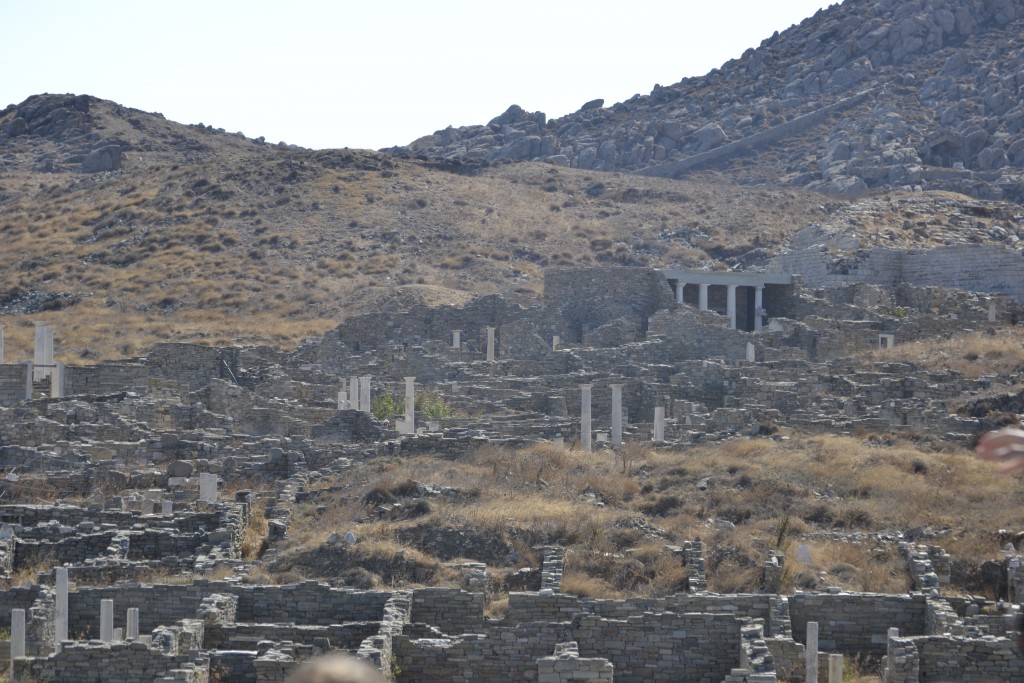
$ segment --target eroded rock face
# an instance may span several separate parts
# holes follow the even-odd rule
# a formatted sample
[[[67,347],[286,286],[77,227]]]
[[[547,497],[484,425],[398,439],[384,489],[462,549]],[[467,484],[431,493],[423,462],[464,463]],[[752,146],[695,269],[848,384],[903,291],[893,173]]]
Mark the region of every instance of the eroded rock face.
[[[483,160],[549,160],[579,168],[612,171],[649,170],[661,176],[681,173],[672,163],[701,154],[708,155],[698,167],[728,169],[745,181],[782,181],[850,196],[875,188],[913,188],[950,189],[981,198],[1024,200],[1024,99],[1024,0],[973,1],[846,0],[773,37],[701,78],[690,78],[608,107],[596,99],[569,115],[549,120],[540,112],[530,113],[515,105],[487,125],[445,129],[400,149],[441,157]],[[813,115],[846,99],[849,104],[816,119]],[[745,155],[743,167],[729,164],[740,151]],[[848,99],[866,90],[868,97]]]

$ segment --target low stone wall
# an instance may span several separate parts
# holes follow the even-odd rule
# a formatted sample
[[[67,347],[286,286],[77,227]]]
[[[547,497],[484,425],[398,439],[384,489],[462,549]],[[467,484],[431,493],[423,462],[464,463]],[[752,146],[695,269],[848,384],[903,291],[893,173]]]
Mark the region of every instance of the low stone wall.
[[[63,683],[110,683],[114,681],[153,681],[161,672],[192,666],[191,658],[187,655],[167,655],[142,643],[101,644],[96,642],[67,644],[60,653],[46,658],[19,659],[15,661],[13,683],[32,683],[36,681],[59,681]]]
[[[483,607],[484,597],[483,593],[469,593],[456,589],[436,588],[416,589],[412,596],[412,606],[410,616],[410,623],[422,623],[430,625],[449,635],[480,632],[483,627]]]

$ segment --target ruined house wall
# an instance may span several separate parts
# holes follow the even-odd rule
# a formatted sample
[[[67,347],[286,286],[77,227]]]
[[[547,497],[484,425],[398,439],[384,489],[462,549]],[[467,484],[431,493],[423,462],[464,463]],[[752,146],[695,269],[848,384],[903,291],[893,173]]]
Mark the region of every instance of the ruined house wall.
[[[926,627],[926,596],[919,595],[797,593],[789,598],[792,631],[796,640],[803,643],[808,621],[816,621],[819,625],[819,647],[823,650],[839,652],[846,654],[863,653],[880,656],[886,653],[888,627],[898,627],[901,635],[923,635]]]
[[[928,285],[1008,295],[1019,302],[1024,302],[1024,262],[1016,252],[992,245],[957,245],[925,250],[904,251],[878,248],[833,257],[821,244],[788,252],[772,258],[769,267],[771,272],[800,274],[808,286],[838,287],[846,284],[868,283],[892,286],[899,284]]]
[[[88,366],[67,366],[65,376],[65,396],[84,395],[96,395],[111,394],[126,391],[145,391],[148,385],[149,369],[146,364],[134,362],[114,362]]]
[[[611,321],[622,318],[640,325],[642,331],[646,330],[648,318],[657,311],[672,307],[675,301],[670,287],[662,272],[648,268],[609,268],[569,269],[548,269],[544,273],[544,308],[560,311],[564,326],[561,336],[566,343],[580,343],[585,330],[593,330]]]

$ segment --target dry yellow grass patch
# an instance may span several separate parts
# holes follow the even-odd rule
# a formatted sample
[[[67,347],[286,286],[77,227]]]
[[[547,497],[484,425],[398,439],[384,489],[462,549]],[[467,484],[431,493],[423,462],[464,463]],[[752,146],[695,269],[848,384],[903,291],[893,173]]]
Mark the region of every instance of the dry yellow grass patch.
[[[974,332],[956,335],[948,339],[931,341],[918,341],[897,345],[892,348],[872,352],[867,357],[875,362],[904,362],[938,370],[946,369],[958,372],[971,379],[986,375],[1004,375],[1019,374],[1024,367],[1024,329],[1014,327],[1000,328],[997,334],[991,335],[986,332]]]

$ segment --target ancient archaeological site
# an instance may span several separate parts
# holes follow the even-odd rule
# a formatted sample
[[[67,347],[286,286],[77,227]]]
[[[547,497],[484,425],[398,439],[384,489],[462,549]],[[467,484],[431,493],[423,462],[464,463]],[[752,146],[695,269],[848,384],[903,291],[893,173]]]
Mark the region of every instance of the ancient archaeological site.
[[[987,433],[1021,424],[1024,402],[1024,0],[845,0],[766,40],[713,71],[607,106],[599,98],[558,119],[514,105],[488,123],[448,128],[388,150],[306,149],[199,124],[187,125],[85,94],[39,94],[0,110],[0,610],[0,683],[284,683],[305,663],[332,652],[363,660],[394,683],[817,683],[1024,683],[1024,476],[975,455]]]
[[[1022,680],[1018,596],[1024,577],[1018,552],[1020,483],[973,459],[968,448],[981,431],[1015,422],[1022,400],[1013,390],[1023,353],[1015,323],[1024,310],[1008,291],[1024,282],[1022,266],[994,248],[967,246],[912,253],[869,253],[846,273],[841,287],[797,250],[764,273],[616,267],[548,270],[542,297],[525,307],[491,294],[465,304],[356,315],[294,350],[159,343],[145,356],[79,366],[53,361],[61,330],[36,322],[33,348],[6,348],[0,375],[0,436],[3,458],[2,557],[13,681],[282,681],[299,662],[322,652],[341,651],[369,660],[394,681],[839,681],[862,675],[892,682]],[[931,367],[941,354],[959,354],[958,370]],[[785,271],[804,262],[807,276]]]

